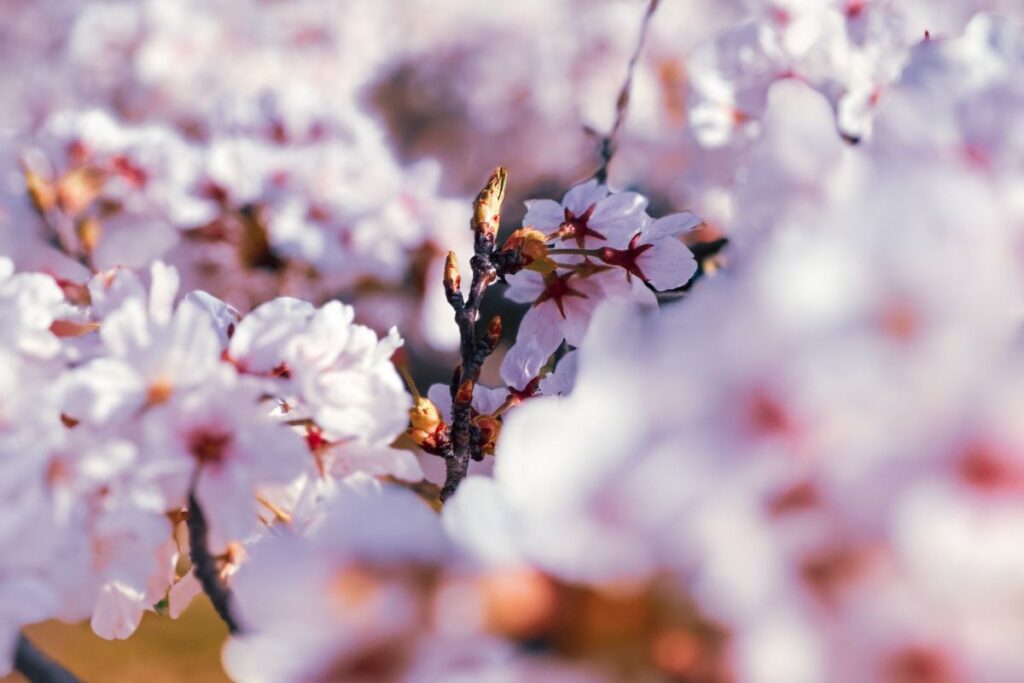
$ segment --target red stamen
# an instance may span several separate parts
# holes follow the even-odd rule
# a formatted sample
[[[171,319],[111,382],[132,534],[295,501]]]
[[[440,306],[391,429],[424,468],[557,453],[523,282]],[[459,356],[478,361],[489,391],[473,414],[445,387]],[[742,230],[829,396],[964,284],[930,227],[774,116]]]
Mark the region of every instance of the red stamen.
[[[590,236],[600,240],[606,240],[605,236],[589,227],[589,221],[594,212],[596,205],[591,205],[588,209],[578,216],[568,209],[564,209],[564,221],[560,228],[560,233],[563,241],[573,238],[576,240],[578,248],[584,248],[585,238]]]
[[[573,272],[562,276],[552,273],[545,277],[545,289],[533,304],[534,308],[547,301],[554,301],[563,319],[566,317],[564,309],[563,298],[572,296],[587,299],[587,295],[580,292],[572,288],[568,281],[573,276]]]
[[[600,258],[604,263],[626,269],[628,280],[634,275],[647,282],[647,277],[637,264],[637,259],[645,252],[653,248],[652,244],[638,245],[641,234],[637,233],[633,236],[626,250],[619,250],[607,247],[602,249]]]

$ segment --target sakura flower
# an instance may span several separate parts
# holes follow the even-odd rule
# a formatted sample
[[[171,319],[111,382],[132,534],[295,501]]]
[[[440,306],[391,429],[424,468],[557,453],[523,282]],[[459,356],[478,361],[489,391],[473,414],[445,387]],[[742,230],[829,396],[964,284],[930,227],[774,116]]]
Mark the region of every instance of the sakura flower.
[[[624,269],[627,278],[636,277],[660,291],[681,287],[688,282],[698,268],[692,254],[680,239],[681,235],[701,225],[701,219],[689,212],[666,216],[655,220],[647,217],[642,228],[630,237],[625,248],[604,247],[601,251],[601,262]]]
[[[409,401],[401,379],[389,359],[403,342],[394,328],[380,341],[371,329],[353,323],[354,310],[338,302],[330,302],[312,314],[305,329],[290,340],[284,359],[293,377],[292,382],[313,418],[329,438],[359,437],[373,444],[389,441],[404,429]]]
[[[169,500],[184,508],[189,490],[193,488],[209,525],[210,548],[216,554],[223,552],[231,542],[244,540],[258,529],[257,494],[261,486],[287,483],[300,476],[311,460],[302,436],[269,415],[269,407],[261,403],[262,392],[259,384],[238,376],[229,366],[221,366],[207,376],[203,386],[147,411],[143,425],[147,447],[147,466],[160,477]]]
[[[210,314],[194,301],[183,301],[171,316],[169,303],[159,304],[148,313],[144,302],[137,298],[127,298],[119,308],[104,319],[100,332],[100,338],[108,354],[83,365],[67,376],[66,411],[79,419],[102,422],[114,416],[122,416],[145,405],[163,403],[176,393],[203,384],[220,363],[221,345]]]
[[[572,241],[572,246],[580,248],[592,248],[610,240],[616,240],[640,227],[647,200],[639,194],[631,192],[610,193],[606,186],[593,179],[570,189],[560,203],[546,199],[532,200],[527,203],[527,213],[523,220],[524,224],[547,233],[556,233],[559,241]]]
[[[573,346],[578,346],[586,333],[590,320],[599,304],[606,299],[630,299],[652,304],[655,298],[637,277],[632,282],[615,272],[602,271],[600,265],[596,273],[588,274],[586,269],[552,273],[543,276],[533,271],[521,271],[507,278],[510,286],[505,295],[513,301],[532,304],[520,324],[518,339],[530,340],[528,349],[512,349],[509,353],[530,353],[520,361],[531,367],[542,366],[548,358],[564,341]]]
[[[0,344],[25,354],[44,358],[54,356],[60,347],[57,339],[49,329],[64,304],[64,297],[54,279],[40,273],[14,274],[14,265],[8,258],[0,258],[0,326],[3,330]]]

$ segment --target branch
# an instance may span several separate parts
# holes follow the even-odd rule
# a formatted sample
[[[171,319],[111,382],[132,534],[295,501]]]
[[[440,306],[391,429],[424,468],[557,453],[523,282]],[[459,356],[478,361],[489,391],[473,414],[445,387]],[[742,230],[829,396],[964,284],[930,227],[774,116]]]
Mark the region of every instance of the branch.
[[[600,141],[600,152],[601,163],[593,177],[603,184],[607,181],[608,167],[615,153],[615,139],[624,122],[627,115],[634,72],[646,40],[651,19],[661,0],[650,0],[642,21],[638,38],[636,45],[628,63],[626,76],[620,90],[616,101],[614,122],[610,130]]]
[[[471,226],[474,232],[474,254],[471,260],[472,279],[468,296],[464,299],[460,289],[461,279],[458,272],[454,253],[449,253],[446,263],[444,281],[446,296],[453,309],[460,334],[460,364],[454,372],[450,388],[452,399],[452,420],[449,439],[443,454],[446,461],[446,478],[441,493],[442,502],[450,497],[467,474],[470,460],[481,460],[483,456],[478,435],[472,423],[472,398],[482,365],[494,349],[501,334],[500,317],[492,320],[485,335],[478,337],[476,325],[484,292],[498,278],[498,269],[494,261],[496,236],[500,221],[500,209],[505,195],[506,170],[499,167],[492,174],[486,186],[476,198]]]
[[[19,635],[16,647],[14,663],[15,669],[22,674],[32,683],[79,683],[79,679],[49,657],[35,646],[23,635]]]
[[[209,598],[216,612],[227,626],[230,634],[237,634],[242,630],[232,613],[233,596],[229,588],[222,582],[215,557],[210,553],[208,546],[208,529],[204,515],[195,495],[194,487],[189,493],[187,526],[189,531],[190,553],[194,575]]]

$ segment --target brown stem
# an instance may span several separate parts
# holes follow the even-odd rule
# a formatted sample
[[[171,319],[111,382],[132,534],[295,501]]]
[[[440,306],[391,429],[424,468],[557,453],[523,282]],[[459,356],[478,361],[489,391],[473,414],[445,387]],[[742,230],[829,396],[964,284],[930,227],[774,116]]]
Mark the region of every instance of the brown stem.
[[[23,635],[19,635],[15,652],[14,665],[15,669],[27,678],[30,683],[79,683],[79,679],[38,649]]]
[[[470,460],[480,460],[483,456],[472,422],[472,402],[474,390],[483,364],[494,348],[500,335],[500,320],[493,321],[485,334],[481,336],[476,333],[480,307],[485,290],[497,279],[498,272],[492,258],[495,254],[495,245],[506,176],[504,169],[500,168],[494,172],[474,203],[474,214],[470,225],[474,231],[474,254],[471,260],[472,276],[469,294],[464,299],[459,287],[459,279],[453,255],[449,255],[444,281],[446,294],[460,332],[460,364],[454,372],[450,388],[452,399],[452,420],[449,429],[449,439],[443,455],[446,461],[446,479],[440,495],[442,502],[450,497],[467,474]]]
[[[232,612],[233,595],[228,587],[222,582],[215,557],[210,553],[208,546],[208,529],[205,517],[196,497],[194,485],[189,493],[187,526],[189,531],[190,553],[194,575],[209,598],[216,612],[227,626],[230,634],[237,634],[242,630]]]
[[[616,99],[614,122],[608,133],[600,139],[600,152],[601,162],[594,176],[600,183],[606,183],[608,174],[608,167],[615,153],[615,139],[625,120],[628,111],[631,89],[636,65],[646,41],[649,26],[654,13],[661,0],[650,0],[641,24],[638,39],[636,45],[628,63],[626,76]]]
[[[549,255],[576,255],[596,257],[600,257],[602,253],[600,249],[565,248],[555,248],[547,250]]]

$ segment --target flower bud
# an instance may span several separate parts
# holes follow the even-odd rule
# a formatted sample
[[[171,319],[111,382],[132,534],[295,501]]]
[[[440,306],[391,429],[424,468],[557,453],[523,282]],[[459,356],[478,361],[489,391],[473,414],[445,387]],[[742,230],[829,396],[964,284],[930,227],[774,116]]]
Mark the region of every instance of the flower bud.
[[[56,201],[56,191],[53,184],[43,178],[37,173],[30,169],[26,169],[24,173],[25,184],[30,198],[37,211],[43,214],[48,212],[54,208]]]
[[[57,199],[62,210],[69,215],[76,216],[85,210],[99,195],[102,190],[105,179],[103,172],[98,169],[87,166],[82,166],[69,172],[61,178],[57,186]]]
[[[102,232],[100,224],[98,220],[91,217],[80,220],[76,227],[77,236],[82,250],[86,255],[92,254],[98,246]]]
[[[500,220],[500,211],[505,195],[505,189],[507,177],[507,173],[504,167],[498,167],[492,173],[486,185],[475,199],[473,216],[471,220],[471,226],[474,232],[483,233],[492,237],[497,233]]]
[[[410,423],[414,430],[422,430],[432,433],[442,421],[439,412],[434,404],[427,398],[421,396],[415,398],[413,407],[409,409],[409,415]]]
[[[499,419],[490,415],[479,415],[473,420],[473,424],[477,427],[480,437],[479,443],[481,452],[486,455],[494,455],[496,444],[502,423]]]
[[[445,259],[444,276],[444,285],[447,292],[451,293],[458,292],[461,286],[461,279],[455,254],[453,251],[449,251]]]
[[[545,274],[552,272],[556,267],[548,252],[547,238],[543,233],[531,227],[526,227],[517,230],[509,236],[502,248],[503,252],[515,252],[520,256],[523,266],[530,270]]]
[[[500,339],[502,331],[502,322],[500,316],[496,315],[491,320],[488,326],[487,333],[487,341],[492,349],[495,347]]]

